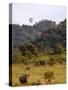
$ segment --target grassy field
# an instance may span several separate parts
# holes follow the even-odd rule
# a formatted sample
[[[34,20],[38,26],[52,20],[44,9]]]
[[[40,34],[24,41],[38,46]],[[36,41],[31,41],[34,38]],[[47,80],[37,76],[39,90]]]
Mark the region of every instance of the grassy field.
[[[33,81],[34,82],[38,80],[43,81],[45,81],[44,76],[44,74],[46,71],[50,71],[54,72],[55,76],[55,77],[54,81],[55,80],[54,84],[59,84],[67,82],[66,81],[66,65],[64,64],[55,64],[52,66],[46,65],[40,66],[36,66],[33,64],[26,65],[22,64],[12,64],[12,85],[15,86],[21,86],[20,82],[19,81],[19,77],[24,73],[29,73],[30,75],[28,81],[28,85],[31,85]],[[49,57],[47,55],[46,57],[44,56],[40,57],[42,56],[37,57],[41,59],[42,57],[42,59],[47,58]],[[31,69],[26,69],[29,67]],[[64,55],[63,56],[64,58]]]

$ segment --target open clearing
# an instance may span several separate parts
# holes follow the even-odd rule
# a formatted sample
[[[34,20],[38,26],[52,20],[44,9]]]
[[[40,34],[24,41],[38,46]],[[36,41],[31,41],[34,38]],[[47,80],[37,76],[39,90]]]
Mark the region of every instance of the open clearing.
[[[13,64],[12,67],[12,84],[13,86],[17,86],[21,85],[19,81],[19,77],[23,74],[21,73],[30,73],[30,77],[29,78],[28,83],[30,86],[32,82],[37,80],[41,80],[44,81],[44,77],[43,76],[46,71],[53,71],[55,74],[55,78],[56,84],[59,84],[67,82],[66,81],[66,69],[65,65],[61,65],[47,66],[41,66],[37,67],[32,65],[27,65],[27,66],[22,64],[18,65],[20,64]],[[30,67],[30,70],[26,70],[26,67]]]

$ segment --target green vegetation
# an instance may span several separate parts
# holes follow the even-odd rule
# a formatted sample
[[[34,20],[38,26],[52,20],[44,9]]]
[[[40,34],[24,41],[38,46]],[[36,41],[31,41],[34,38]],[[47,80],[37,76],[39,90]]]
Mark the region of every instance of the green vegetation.
[[[49,84],[51,84],[51,79],[54,79],[54,72],[48,71],[46,73],[45,71],[44,78],[47,79]]]
[[[52,84],[56,84],[65,83],[66,81],[66,54],[62,52],[63,53],[58,53],[60,52],[53,54],[55,53],[51,54],[47,54],[42,52],[42,53],[38,51],[37,47],[32,44],[24,44],[26,45],[22,45],[18,48],[13,49],[13,57],[12,72],[12,84],[13,86],[17,86],[22,85],[22,86],[27,85],[39,85]],[[24,84],[24,83],[21,84],[19,80],[20,76],[24,73],[26,74],[30,74],[30,75],[28,79],[28,82]]]
[[[35,25],[31,26],[23,25],[22,27],[15,25],[13,25],[13,38],[12,55],[12,85],[14,86],[34,85],[39,85],[52,84],[56,84],[65,83],[66,81],[66,20],[65,20],[57,25],[55,25],[55,23],[51,21],[46,20],[42,20],[42,21],[38,23]],[[24,81],[19,80],[20,76],[22,76],[23,78]],[[25,76],[29,74],[29,78],[26,77],[28,76]],[[14,38],[14,35],[16,35],[16,38]],[[24,72],[24,78],[22,75],[23,75]],[[29,34],[30,33],[32,34]],[[39,34],[40,33],[42,34]]]
[[[28,84],[25,85],[38,85],[43,84],[41,85],[52,84],[59,84],[67,82],[66,81],[66,65],[63,63],[56,63],[52,65],[51,65],[47,63],[43,65],[38,65],[38,66],[34,64],[38,61],[42,61],[40,60],[44,61],[43,60],[46,62],[47,60],[49,62],[50,59],[48,58],[53,58],[58,57],[60,60],[61,56],[63,58],[65,58],[65,55],[63,54],[57,55],[59,54],[55,55],[48,55],[44,56],[46,55],[41,55],[37,57],[37,59],[35,63],[26,64],[22,63],[18,64],[12,64],[12,84],[13,86],[17,86],[21,85],[19,86],[23,85],[24,87],[24,84],[21,84],[19,80],[19,77],[24,73],[30,74],[29,78],[28,79]],[[44,76],[46,72],[47,73],[48,71],[49,73],[53,72],[52,76],[48,78],[52,78],[50,80],[51,80],[50,84],[48,81],[49,81],[47,77],[47,80]],[[54,76],[54,80],[52,77]],[[66,62],[66,59],[65,60]]]

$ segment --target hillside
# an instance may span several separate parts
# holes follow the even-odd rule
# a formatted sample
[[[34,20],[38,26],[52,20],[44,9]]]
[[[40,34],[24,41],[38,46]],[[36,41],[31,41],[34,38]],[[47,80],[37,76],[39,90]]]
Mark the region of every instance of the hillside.
[[[32,26],[25,25],[19,26],[21,25],[12,24],[12,44],[13,48],[16,47],[18,47],[22,45],[23,43],[28,42],[35,44],[37,47],[38,48],[42,48],[43,51],[45,48],[50,49],[55,49],[53,48],[59,45],[60,46],[61,45],[65,50],[66,46],[66,18],[65,20],[61,22],[60,22],[57,26],[55,22],[47,20],[43,20],[37,23]],[[11,26],[10,24],[9,26]]]
[[[18,46],[24,42],[32,41],[35,40],[35,39],[40,37],[42,32],[45,31],[46,31],[55,27],[56,26],[55,22],[54,22],[47,20],[43,20],[37,23],[32,26],[25,25],[19,26],[21,25],[12,24],[12,35],[13,47],[14,47]],[[9,26],[10,26],[10,25],[9,24]]]

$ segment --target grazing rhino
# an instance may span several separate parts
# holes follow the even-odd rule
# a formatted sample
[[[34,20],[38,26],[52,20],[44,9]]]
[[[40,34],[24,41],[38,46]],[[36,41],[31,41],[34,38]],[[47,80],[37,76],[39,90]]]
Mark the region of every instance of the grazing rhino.
[[[22,74],[22,76],[20,76],[19,80],[21,84],[27,84],[28,82],[28,80],[29,74]]]

